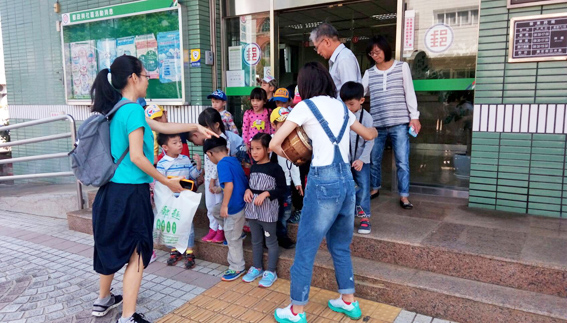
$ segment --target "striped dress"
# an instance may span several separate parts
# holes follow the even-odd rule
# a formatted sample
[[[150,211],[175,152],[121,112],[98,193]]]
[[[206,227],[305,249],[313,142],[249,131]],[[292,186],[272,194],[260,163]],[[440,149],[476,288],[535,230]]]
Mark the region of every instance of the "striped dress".
[[[278,218],[279,205],[279,201],[285,193],[286,189],[286,181],[284,173],[278,163],[272,162],[261,164],[255,164],[251,166],[249,188],[254,195],[252,203],[246,203],[245,214],[246,219],[257,220],[263,222],[277,222]],[[254,200],[265,191],[269,192],[270,196],[266,198],[260,206],[254,205]]]
[[[403,65],[408,63],[395,61],[393,66],[387,71],[380,71],[373,67],[367,70],[368,76],[368,88],[370,95],[370,112],[373,119],[373,127],[389,127],[409,123],[410,121],[410,114],[406,98],[406,94],[404,88],[403,69]]]

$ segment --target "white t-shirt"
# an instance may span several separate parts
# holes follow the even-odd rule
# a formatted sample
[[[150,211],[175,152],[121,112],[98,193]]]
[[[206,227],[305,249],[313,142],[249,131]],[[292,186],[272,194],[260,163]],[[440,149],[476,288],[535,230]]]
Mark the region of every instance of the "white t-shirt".
[[[332,164],[335,149],[333,144],[305,102],[302,101],[295,106],[286,119],[295,123],[302,127],[312,141],[313,151],[313,159],[310,165],[317,166],[326,166]],[[339,100],[326,96],[317,96],[310,99],[317,107],[324,119],[326,119],[331,130],[337,138],[344,121],[344,104]],[[354,114],[347,110],[349,116],[347,127],[339,145],[340,152],[345,163],[349,163],[349,131],[350,127],[356,120]]]

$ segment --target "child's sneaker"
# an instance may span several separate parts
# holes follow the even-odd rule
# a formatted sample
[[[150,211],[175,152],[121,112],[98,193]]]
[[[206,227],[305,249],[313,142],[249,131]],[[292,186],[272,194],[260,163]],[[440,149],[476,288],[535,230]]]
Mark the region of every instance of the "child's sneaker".
[[[244,270],[240,271],[236,271],[229,269],[228,270],[227,269],[222,277],[223,282],[224,281],[233,281],[235,280],[244,274]]]
[[[186,253],[185,256],[185,268],[187,269],[191,269],[195,267],[196,266],[195,257],[193,253]]]
[[[282,323],[307,323],[305,312],[294,315],[291,310],[291,305],[288,306],[284,308],[279,308],[275,310],[274,317],[277,322]]]
[[[93,305],[92,311],[92,315],[98,317],[104,316],[105,315],[112,309],[118,306],[122,303],[123,299],[121,295],[115,295],[111,293],[110,294],[110,299],[106,302],[103,304],[97,299]]]
[[[347,304],[343,301],[342,296],[337,299],[329,300],[328,303],[328,307],[332,310],[336,312],[345,314],[350,318],[354,320],[358,320],[362,316],[358,301],[352,302],[351,304]]]
[[[367,234],[371,233],[371,225],[368,219],[369,218],[363,218],[360,223],[358,230],[358,233],[361,234]]]
[[[223,243],[224,239],[225,241],[224,230],[218,230],[217,229],[216,234],[215,237],[209,242],[218,243]]]
[[[274,272],[269,271],[265,271],[263,274],[263,276],[259,283],[260,288],[261,287],[268,288],[272,286],[273,284],[277,279],[277,274]]]
[[[251,267],[250,267],[247,273],[242,279],[243,282],[249,283],[253,281],[262,275],[264,272],[263,270],[259,270],[253,266]]]
[[[202,241],[207,242],[211,242],[213,240],[217,233],[217,231],[210,229],[209,230],[208,234],[201,239]]]
[[[360,217],[363,218],[367,217],[366,213],[365,212],[361,206],[356,206],[356,217]]]
[[[152,253],[152,255],[150,260],[150,264],[156,261],[157,257],[157,256],[155,252],[154,250]]]
[[[184,257],[183,256],[180,252],[175,249],[172,249],[170,253],[170,256],[168,260],[167,261],[167,265],[170,266],[175,266],[178,262],[180,260]]]

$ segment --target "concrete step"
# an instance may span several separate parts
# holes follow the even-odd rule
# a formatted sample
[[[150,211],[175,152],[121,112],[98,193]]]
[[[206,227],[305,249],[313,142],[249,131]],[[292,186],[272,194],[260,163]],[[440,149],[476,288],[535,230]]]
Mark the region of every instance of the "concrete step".
[[[415,219],[402,217],[389,222],[385,220],[387,216],[378,214],[373,219],[373,233],[369,235],[354,234],[351,250],[353,255],[360,258],[434,273],[529,291],[544,294],[562,297],[567,297],[567,268],[543,261],[539,262],[520,261],[516,259],[486,253],[479,248],[472,251],[464,251],[458,248],[432,245],[417,243],[411,239],[412,231],[419,231],[420,227],[415,223]],[[69,229],[92,234],[92,222],[89,210],[80,212],[68,212]],[[207,230],[208,222],[205,208],[200,208],[194,219],[195,228]],[[289,224],[289,235],[295,241],[297,233],[297,224]],[[392,221],[405,224],[400,228],[394,225]],[[325,241],[322,242],[321,249],[326,250]],[[394,231],[399,231],[400,236],[396,237]],[[413,229],[407,226],[417,225]]]
[[[373,233],[368,235],[355,233],[360,220],[356,219],[355,232],[351,246],[352,255],[362,258],[440,274],[520,289],[554,296],[567,297],[567,268],[546,262],[519,261],[518,259],[509,258],[483,252],[480,248],[473,251],[465,251],[454,248],[414,243],[409,239],[394,239],[385,236],[378,230],[388,230],[387,226],[380,229],[380,221],[373,221]],[[289,235],[295,242],[297,234],[298,224],[289,224],[288,229]],[[326,249],[326,243],[324,239],[320,249]]]
[[[76,184],[51,184],[42,182],[32,183],[21,183],[10,185],[0,181],[0,210],[52,217],[61,218],[65,218],[67,212],[77,209],[78,205],[77,198]]]
[[[463,258],[451,273],[469,272],[467,268],[475,268],[479,271],[478,275],[467,279],[436,272],[432,263],[424,269],[393,263],[392,259],[408,258],[398,263],[410,262],[412,252],[416,252],[411,246],[405,247],[401,243],[367,240],[373,237],[355,234],[352,247],[357,287],[357,295],[432,316],[462,322],[567,322],[567,298],[549,295],[538,292],[503,286],[499,282],[493,283],[482,282],[486,276],[494,276],[494,271],[503,270],[512,263],[504,259],[494,259],[500,263],[489,268],[484,267],[483,262],[475,258],[480,256],[461,254]],[[196,238],[195,253],[199,259],[226,264],[227,247],[220,244],[204,243],[199,239],[207,233],[208,223],[205,210],[201,208],[195,216]],[[318,253],[314,269],[313,286],[329,289],[336,289],[331,256],[323,243]],[[91,209],[68,213],[69,228],[73,230],[92,234],[92,220]],[[289,270],[293,262],[294,250],[281,250],[278,268],[278,275],[289,280]],[[418,258],[411,263],[446,261],[453,259],[446,254],[432,254],[424,258],[418,253],[413,255]],[[530,268],[543,274],[534,274],[531,284],[543,284],[539,280],[553,281],[554,284],[563,284],[561,280],[555,277],[542,278],[545,274],[546,267]],[[252,254],[249,235],[245,240],[245,256],[248,267],[252,263]],[[513,271],[508,274],[520,280],[531,278],[522,272]],[[362,245],[373,246],[372,252],[355,247]],[[297,225],[290,225],[291,236],[295,236]],[[529,267],[524,267],[525,272],[531,272]],[[166,250],[162,245],[154,247]],[[411,253],[402,253],[407,249]],[[388,263],[379,259],[392,261]],[[546,289],[539,285],[538,289]]]
[[[361,297],[386,303],[420,313],[453,321],[468,322],[567,322],[567,299],[559,297],[474,281],[385,263],[354,256],[352,259],[355,272],[356,294]],[[319,250],[314,264],[312,286],[333,290],[336,290],[335,275],[331,256],[327,250]],[[228,248],[221,244],[205,243],[196,238],[197,249],[196,258],[218,263],[228,264],[226,260]],[[290,280],[290,268],[293,263],[295,250],[285,250],[280,248],[280,254],[278,266],[278,276]],[[245,241],[245,258],[248,268],[252,262],[252,252],[249,236]],[[197,228],[196,237],[206,234],[206,229]],[[263,256],[267,261],[267,250]]]

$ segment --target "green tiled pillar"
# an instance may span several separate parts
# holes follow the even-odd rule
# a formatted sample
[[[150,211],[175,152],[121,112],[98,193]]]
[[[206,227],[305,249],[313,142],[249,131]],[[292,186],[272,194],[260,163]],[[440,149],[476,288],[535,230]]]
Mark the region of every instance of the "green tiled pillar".
[[[532,149],[537,151],[532,151],[530,164],[529,181],[529,190],[528,213],[538,215],[557,217],[561,217],[561,199],[563,194],[562,185],[565,180],[564,175],[565,139],[565,135],[538,134],[534,134],[532,141]]]
[[[500,136],[500,144],[501,148],[500,152],[497,195],[497,209],[500,210],[516,212],[526,212],[527,206],[528,187],[530,158],[531,154],[531,134],[520,134],[502,133]]]
[[[471,165],[469,200],[470,206],[483,208],[494,209],[496,204],[497,180],[497,173],[499,150],[499,133],[478,132],[473,134],[473,145]]]

